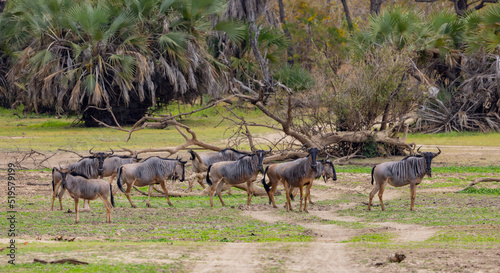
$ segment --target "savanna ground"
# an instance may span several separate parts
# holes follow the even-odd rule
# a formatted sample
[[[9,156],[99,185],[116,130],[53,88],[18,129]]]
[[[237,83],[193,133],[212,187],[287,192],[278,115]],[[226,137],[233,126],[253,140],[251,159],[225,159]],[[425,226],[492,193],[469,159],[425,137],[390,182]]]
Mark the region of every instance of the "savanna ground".
[[[298,213],[298,199],[292,203],[296,210],[287,213],[283,207],[285,200],[283,194],[277,197],[278,210],[271,207],[265,197],[253,197],[251,206],[246,206],[246,194],[234,188],[231,195],[224,194],[225,208],[216,197],[211,209],[208,196],[171,198],[174,207],[169,207],[164,198],[152,198],[152,208],[146,208],[145,197],[134,192],[133,199],[139,208],[133,209],[121,192],[115,196],[116,207],[112,214],[113,224],[105,224],[105,206],[98,200],[91,202],[92,212],[81,212],[79,224],[75,224],[74,205],[66,193],[63,202],[63,210],[50,211],[51,181],[50,169],[16,170],[16,214],[18,218],[16,240],[16,267],[7,265],[7,250],[1,250],[0,271],[23,272],[39,271],[56,272],[63,270],[90,272],[122,271],[161,272],[414,272],[440,271],[445,272],[497,272],[500,267],[500,183],[482,183],[465,192],[456,193],[478,177],[499,177],[500,133],[486,134],[458,134],[429,136],[411,135],[409,141],[424,145],[423,149],[432,151],[437,144],[444,152],[433,161],[433,176],[425,179],[417,188],[416,211],[410,212],[409,187],[396,188],[387,186],[384,196],[386,211],[381,212],[377,196],[372,211],[367,211],[368,195],[372,188],[370,181],[371,166],[376,163],[401,158],[356,159],[336,165],[338,181],[316,180],[311,192],[314,205],[308,205],[309,213]],[[120,146],[135,149],[176,146],[184,141],[173,129],[138,131],[128,143],[124,143],[125,133],[106,129],[66,128],[71,120],[35,116],[19,119],[4,110],[1,117],[0,144],[2,176],[0,183],[0,210],[2,214],[0,250],[7,246],[7,164],[31,149],[49,154],[61,146],[83,153],[93,146],[100,150]],[[199,140],[222,145],[230,133],[224,131],[227,125],[214,128],[219,122],[209,115],[196,117],[183,121],[199,132]],[[50,261],[65,258],[76,258],[90,265],[45,265],[32,263],[34,258]],[[46,162],[50,166],[76,161],[78,157],[68,153]],[[387,258],[396,252],[405,254],[406,259],[400,263],[389,263]],[[183,191],[188,187],[186,183],[168,182],[169,190]],[[246,113],[251,118],[260,119],[258,114]],[[28,167],[35,162],[27,160],[23,163]],[[193,191],[201,191],[201,186],[196,186]]]

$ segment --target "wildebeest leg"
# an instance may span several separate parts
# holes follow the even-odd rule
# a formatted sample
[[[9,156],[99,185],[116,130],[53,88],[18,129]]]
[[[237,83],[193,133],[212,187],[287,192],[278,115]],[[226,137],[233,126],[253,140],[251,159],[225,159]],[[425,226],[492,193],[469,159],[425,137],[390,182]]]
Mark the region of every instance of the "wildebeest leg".
[[[284,186],[285,190],[286,200],[287,198],[286,204],[286,208],[287,212],[289,211],[293,211],[293,208],[291,207],[290,188],[287,182],[283,179],[282,182]]]
[[[216,185],[217,186],[216,184],[212,184],[210,187],[209,193],[210,199],[210,206],[213,207],[213,196],[215,189]]]
[[[219,198],[222,205],[223,206],[225,206],[225,204],[223,200],[222,199],[221,194],[224,184],[223,178],[222,178],[216,183],[217,185],[216,193]]]
[[[314,204],[314,202],[312,202],[310,193],[310,189],[312,185],[312,182],[311,182],[308,190],[306,194],[308,197],[309,198],[307,198],[310,204]]]
[[[108,202],[107,197],[105,197],[101,195],[100,196],[104,203],[106,207],[106,223],[111,223],[111,213],[112,207],[111,209],[111,204]]]
[[[201,185],[204,190],[205,188],[205,186],[203,182],[203,177],[202,179],[201,177],[197,179],[197,182]],[[192,192],[192,189],[191,190]]]
[[[301,185],[299,186],[300,194],[300,203],[299,212],[302,212],[302,205],[303,201],[305,202],[303,203],[307,203],[305,199],[304,201],[303,199],[304,195],[303,197],[303,185]],[[305,204],[304,207],[305,209]]]
[[[274,198],[275,190],[276,192],[279,182],[280,181],[274,182],[276,181],[272,181],[271,184],[272,185],[270,190],[269,190],[268,194],[270,201],[271,204],[272,202],[273,208],[277,208]]]
[[[307,200],[309,199],[310,202],[310,189],[312,185],[312,180],[311,183],[310,181],[306,187],[305,197],[304,200],[304,211],[308,213],[307,206]]]
[[[378,194],[381,206],[382,211],[386,210],[385,209],[383,202],[383,195],[385,188],[385,187],[387,184],[387,180],[383,182],[382,182],[380,186],[380,188]]]
[[[84,198],[84,211],[91,211],[90,204],[89,205],[90,201],[91,200],[85,200]]]
[[[378,181],[375,181],[375,185],[374,189],[370,192],[368,206],[368,210],[372,210],[371,209],[372,200],[375,195],[379,190],[380,189],[380,185]]]
[[[125,194],[130,203],[133,208],[136,208],[136,206],[132,201],[130,197],[131,188],[132,190],[134,183],[135,185],[135,179],[131,184],[127,183],[127,188]]]
[[[291,187],[290,185],[291,190],[290,195],[291,200],[294,201],[294,197],[296,196],[298,192],[298,188],[294,187]]]
[[[79,207],[78,209],[79,202],[79,198],[77,197],[74,198],[75,203],[75,207],[76,219],[75,223],[77,223],[75,224],[79,223]]]
[[[150,196],[152,192],[153,185],[149,185],[148,194],[148,198],[146,202],[147,207],[151,207],[150,202]]]
[[[414,207],[414,203],[416,195],[416,186],[417,186],[415,182],[411,182],[410,184],[411,198],[411,211],[415,211]]]
[[[251,204],[251,200],[253,196],[253,188],[252,181],[248,180],[246,184],[247,184],[247,206],[249,206]]]
[[[59,187],[59,185],[57,185],[53,191],[52,198],[51,209],[53,212],[54,208],[54,202],[57,195],[57,191]]]
[[[53,191],[52,203],[51,210],[53,210],[54,202],[55,197],[57,196],[59,200],[60,208],[60,210],[63,210],[62,203],[62,198],[66,190],[59,184],[56,188],[54,192]],[[59,193],[57,193],[57,190],[60,189]]]
[[[166,196],[168,204],[170,205],[168,206],[173,206],[173,205],[169,199],[168,192],[165,184],[165,180],[162,180],[160,183],[161,186]]]

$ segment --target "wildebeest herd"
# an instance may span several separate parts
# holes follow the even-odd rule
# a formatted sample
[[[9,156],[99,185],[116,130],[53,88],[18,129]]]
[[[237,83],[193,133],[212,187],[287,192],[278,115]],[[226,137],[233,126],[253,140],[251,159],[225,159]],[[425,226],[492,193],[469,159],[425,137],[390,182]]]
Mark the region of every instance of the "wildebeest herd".
[[[190,149],[193,173],[200,174],[196,178],[202,187],[205,188],[204,181],[209,185],[210,205],[213,206],[213,196],[215,191],[223,207],[225,204],[220,195],[225,183],[230,186],[246,183],[247,195],[247,205],[250,205],[253,194],[253,183],[260,172],[263,176],[261,182],[269,198],[269,204],[277,208],[274,197],[277,188],[281,182],[285,190],[286,202],[285,206],[287,211],[293,210],[291,203],[294,188],[300,190],[300,204],[299,211],[307,212],[307,200],[311,203],[310,190],[314,180],[321,177],[326,181],[330,178],[335,181],[337,177],[334,165],[328,158],[318,161],[317,158],[320,150],[316,148],[309,148],[307,156],[288,162],[271,164],[264,168],[263,163],[264,157],[270,154],[273,150],[257,150],[252,153],[242,152],[231,148],[227,148],[218,152],[199,154]],[[154,156],[144,159],[137,158],[137,154],[130,156],[117,156],[111,148],[111,153],[93,153],[91,148],[89,152],[91,156],[83,158],[77,162],[63,167],[59,166],[52,169],[52,202],[51,209],[54,210],[54,201],[57,196],[62,211],[62,195],[67,190],[75,202],[76,222],[79,223],[79,199],[87,200],[94,200],[100,198],[104,201],[107,212],[107,222],[111,223],[111,213],[114,200],[112,182],[117,176],[117,186],[126,196],[132,207],[136,207],[130,197],[131,189],[135,186],[149,186],[148,197],[146,204],[148,208],[153,185],[160,184],[167,198],[167,202],[171,206],[165,181],[169,179],[184,181],[185,177],[185,166],[187,162],[178,157],[174,159]],[[432,159],[441,153],[440,148],[438,153],[426,152],[420,152],[420,147],[415,155],[408,156],[399,161],[386,162],[374,166],[371,173],[371,183],[375,182],[375,186],[369,196],[368,210],[370,210],[373,197],[378,192],[382,210],[385,210],[382,197],[386,184],[398,187],[410,184],[411,194],[411,210],[414,210],[414,201],[416,193],[416,187],[422,180],[425,175],[431,176],[431,165]],[[110,182],[106,182],[103,177],[111,176]],[[270,181],[266,183],[266,175]],[[127,185],[126,191],[122,185]],[[109,195],[111,203],[107,201]]]

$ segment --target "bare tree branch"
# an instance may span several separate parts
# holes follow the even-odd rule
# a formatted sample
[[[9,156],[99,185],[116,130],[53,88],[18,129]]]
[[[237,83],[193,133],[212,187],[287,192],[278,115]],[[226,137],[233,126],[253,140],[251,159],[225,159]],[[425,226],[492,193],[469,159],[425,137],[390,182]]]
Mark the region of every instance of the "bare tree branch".
[[[457,191],[457,193],[464,191],[472,187],[477,184],[481,183],[482,182],[500,182],[500,178],[496,178],[482,177],[483,178],[478,178],[476,179],[465,188],[461,190]]]

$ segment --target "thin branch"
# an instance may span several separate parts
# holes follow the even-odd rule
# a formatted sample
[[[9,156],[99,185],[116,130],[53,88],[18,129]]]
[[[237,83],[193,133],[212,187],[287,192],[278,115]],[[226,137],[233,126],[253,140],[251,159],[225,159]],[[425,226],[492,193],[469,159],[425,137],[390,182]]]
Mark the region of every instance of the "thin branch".
[[[457,193],[462,192],[472,187],[477,184],[481,183],[482,182],[500,182],[500,178],[494,178],[485,177],[481,178],[478,178],[476,179],[465,188],[456,192]]]
[[[93,120],[97,122],[98,124],[108,128],[114,129],[126,132],[128,132],[130,131],[122,128],[123,127],[112,126],[105,123],[99,120],[92,116],[91,116]]]
[[[74,151],[64,149],[58,148],[58,151],[62,151],[72,153],[77,155],[81,158],[84,158],[88,156],[84,156]]]

